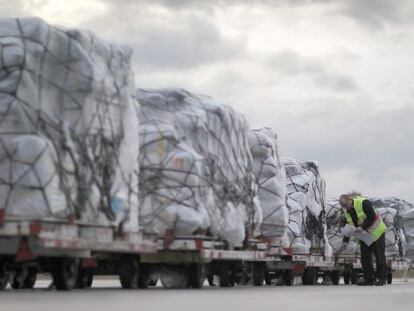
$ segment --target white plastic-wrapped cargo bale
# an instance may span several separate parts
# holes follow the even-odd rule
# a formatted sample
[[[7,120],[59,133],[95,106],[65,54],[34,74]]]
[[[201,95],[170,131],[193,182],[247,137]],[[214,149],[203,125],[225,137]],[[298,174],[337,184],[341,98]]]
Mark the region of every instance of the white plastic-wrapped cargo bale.
[[[286,205],[286,190],[285,171],[280,158],[276,135],[271,128],[261,128],[263,129],[251,130],[249,133],[249,139],[250,149],[253,159],[253,170],[258,188],[258,196],[263,213],[263,219],[260,231],[261,236],[269,240],[272,245],[288,246],[287,227],[289,220],[289,212]]]
[[[406,257],[413,262],[414,262],[414,208],[408,209],[401,213],[401,216],[403,227],[404,236],[406,241]]]
[[[138,156],[138,122],[134,110],[132,92],[135,88],[130,67],[131,49],[127,47],[108,43],[89,32],[52,26],[37,18],[0,19],[0,100],[1,104],[0,125],[0,206],[6,208],[6,215],[28,219],[56,218],[60,219],[73,218],[89,223],[107,225],[123,224],[123,230],[138,231],[138,210],[137,206],[138,184],[137,175],[139,167],[136,163]]]
[[[312,161],[299,161],[292,159],[283,159],[283,163],[286,172],[287,194],[287,205],[289,210],[289,214],[288,234],[293,251],[299,253],[309,253],[311,249],[319,250],[326,256],[332,256],[332,248],[329,244],[326,230],[325,209],[326,194],[325,193],[325,180],[320,176],[318,164]]]
[[[410,236],[410,225],[408,225],[405,216],[413,206],[404,200],[396,197],[387,197],[383,198],[369,198],[382,217],[387,227],[386,236],[386,255],[399,255],[403,257],[407,254],[407,249],[414,248],[414,247],[407,243],[406,234],[409,240],[413,240],[414,236]]]
[[[332,247],[334,253],[337,254],[340,249],[342,254],[353,255],[359,254],[359,244],[354,238],[350,238],[350,239],[345,249],[343,247],[343,242],[344,236],[341,232],[341,230],[345,224],[345,220],[343,212],[338,200],[336,199],[327,200],[326,207],[326,212],[327,234],[329,242]]]
[[[163,234],[171,230],[175,235],[206,234],[226,240],[232,246],[241,246],[247,232],[252,232],[261,220],[261,210],[255,201],[254,177],[252,171],[252,163],[248,142],[248,126],[245,118],[230,107],[221,104],[206,96],[196,95],[180,89],[140,90],[135,93],[140,105],[138,110],[140,119],[140,221],[146,231],[153,231]]]
[[[400,255],[405,256],[405,244],[404,246],[400,243],[401,241],[399,237],[401,236],[402,232],[397,229],[394,224],[397,217],[397,210],[390,208],[385,207],[381,208],[377,208],[378,212],[381,216],[387,228],[385,235],[385,250],[387,256],[396,255]],[[401,252],[399,251],[401,246]]]

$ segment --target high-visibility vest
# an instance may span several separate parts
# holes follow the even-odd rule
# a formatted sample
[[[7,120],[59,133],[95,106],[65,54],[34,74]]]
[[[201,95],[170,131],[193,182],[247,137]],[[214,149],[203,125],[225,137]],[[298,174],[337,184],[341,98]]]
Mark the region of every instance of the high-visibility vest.
[[[377,210],[374,208],[376,213],[375,220],[371,226],[366,229],[372,236],[375,241],[379,239],[386,230],[387,228]],[[364,197],[355,197],[353,200],[353,204],[357,217],[358,221],[358,225],[361,225],[366,218],[366,215],[363,209],[363,202],[368,199]],[[346,211],[345,216],[347,221],[350,225],[354,226],[354,224],[350,213]]]

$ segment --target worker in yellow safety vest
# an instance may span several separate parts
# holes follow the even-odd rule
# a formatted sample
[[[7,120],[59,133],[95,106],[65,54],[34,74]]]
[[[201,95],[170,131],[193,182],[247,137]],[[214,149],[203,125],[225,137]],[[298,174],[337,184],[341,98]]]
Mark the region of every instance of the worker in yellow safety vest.
[[[344,194],[340,196],[339,203],[344,209],[346,222],[351,225],[356,227],[356,231],[369,233],[374,242],[369,246],[360,240],[361,262],[364,276],[364,280],[357,281],[357,285],[376,285],[381,286],[385,284],[387,272],[385,253],[385,237],[386,227],[381,217],[378,212],[367,198],[360,196],[353,197],[350,195]],[[372,257],[374,254],[376,261],[376,275],[375,277]],[[345,238],[344,241],[350,240],[349,238]]]

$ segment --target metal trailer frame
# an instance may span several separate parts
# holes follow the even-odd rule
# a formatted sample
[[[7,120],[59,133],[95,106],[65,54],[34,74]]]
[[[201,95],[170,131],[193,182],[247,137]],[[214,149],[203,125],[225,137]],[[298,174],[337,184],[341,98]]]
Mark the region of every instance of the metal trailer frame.
[[[355,284],[360,277],[362,277],[362,266],[359,254],[345,254],[339,256],[336,265],[336,269],[340,272],[345,284]],[[403,271],[406,279],[408,271],[412,268],[411,264],[402,257],[397,255],[386,255],[387,275],[387,283],[391,285],[393,278],[393,273],[396,271]],[[375,268],[375,262],[374,265]]]
[[[362,270],[359,255],[341,255],[336,258],[325,258],[320,250],[312,250],[310,254],[297,254],[291,249],[253,239],[246,241],[244,247],[239,249],[230,249],[225,242],[204,236],[174,236],[169,232],[162,238],[141,233],[120,233],[114,228],[71,221],[41,220],[25,221],[11,218],[0,224],[0,289],[4,287],[4,277],[11,278],[10,282],[13,288],[32,288],[35,282],[37,272],[51,272],[56,289],[70,290],[75,287],[83,288],[91,286],[93,275],[119,275],[122,288],[144,288],[155,285],[159,279],[165,288],[182,287],[201,288],[206,277],[211,286],[231,287],[237,284],[244,285],[250,283],[257,286],[274,284],[292,286],[296,277],[301,277],[303,285],[313,285],[318,283],[318,278],[322,276],[328,283],[339,284],[340,276],[344,277],[345,283],[355,283]],[[397,256],[387,257],[387,264],[389,271],[389,284],[392,280],[392,272],[398,270],[407,270],[411,267],[405,260]]]
[[[99,259],[104,257],[106,262],[110,261],[116,268],[117,273],[122,270],[121,266],[131,264],[122,258],[139,261],[139,254],[157,252],[157,237],[145,235],[141,232],[127,233],[118,232],[116,228],[89,224],[72,221],[61,221],[50,219],[25,221],[14,218],[9,218],[0,225],[0,289],[4,288],[9,280],[13,288],[33,288],[38,272],[47,272],[52,274],[54,286],[58,289],[69,290],[75,287],[86,287],[91,285],[94,271],[99,265]]]
[[[198,270],[202,270],[211,286],[231,287],[237,284],[244,285],[250,283],[256,286],[275,284],[293,286],[295,276],[301,276],[304,284],[311,285],[316,284],[319,276],[331,276],[335,271],[333,258],[324,258],[317,250],[310,254],[295,254],[291,248],[282,247],[275,245],[270,245],[259,240],[249,240],[246,244],[244,249],[227,249],[224,241],[218,241],[202,236],[190,237],[166,237],[159,240],[159,249],[157,253],[141,255],[141,263],[151,266],[151,271],[159,276],[165,287],[200,287],[192,285],[190,280],[185,286],[185,281],[176,284],[164,285],[162,273],[168,273],[168,270],[173,270],[176,275],[181,274],[191,280],[190,274],[198,265]],[[201,279],[203,275],[198,274],[197,278]]]

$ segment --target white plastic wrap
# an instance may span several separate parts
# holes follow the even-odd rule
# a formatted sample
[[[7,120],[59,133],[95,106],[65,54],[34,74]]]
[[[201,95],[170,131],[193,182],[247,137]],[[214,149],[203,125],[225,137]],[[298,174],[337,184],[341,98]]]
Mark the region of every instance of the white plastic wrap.
[[[245,118],[230,107],[221,104],[206,96],[195,95],[180,89],[166,89],[162,90],[138,90],[135,95],[141,105],[138,110],[140,121],[140,195],[141,223],[146,231],[156,232],[162,235],[168,230],[173,231],[175,235],[206,234],[228,241],[230,246],[241,246],[247,232],[251,235],[261,221],[261,208],[257,204],[251,158],[248,142],[248,126]]]
[[[356,255],[360,253],[359,243],[353,238],[350,238],[346,248],[343,248],[343,240],[344,236],[341,232],[341,230],[345,224],[345,220],[342,208],[339,203],[338,199],[332,199],[328,200],[327,199],[326,208],[327,235],[329,242],[333,249],[333,253],[337,254],[339,250],[342,250],[340,254],[345,255]]]
[[[260,232],[261,236],[269,240],[272,245],[288,246],[287,227],[289,220],[289,212],[286,205],[286,188],[285,171],[280,158],[276,135],[271,128],[264,128],[256,130],[251,130],[249,133],[250,150],[253,158],[253,170],[258,188],[258,198],[263,211],[263,220]]]
[[[311,249],[320,250],[326,256],[332,256],[332,249],[328,241],[325,217],[325,203],[326,199],[325,188],[325,182],[320,175],[317,163],[312,161],[300,162],[293,159],[283,159],[283,163],[286,171],[287,191],[287,204],[290,215],[288,227],[288,235],[290,239],[291,247],[295,252],[302,253],[309,253]]]
[[[377,208],[387,228],[386,235],[386,255],[399,255],[404,257],[406,254],[414,259],[414,236],[411,227],[413,223],[410,222],[409,216],[405,217],[413,207],[413,205],[397,197],[387,197],[383,198],[369,198],[375,208]]]
[[[369,198],[373,205],[378,211],[387,227],[387,230],[385,236],[386,256],[405,256],[407,245],[405,235],[403,231],[403,220],[400,214],[408,210],[409,206],[407,202],[401,200],[396,198]],[[327,202],[327,214],[328,236],[330,242],[335,252],[339,249],[342,244],[343,235],[340,232],[342,226],[346,223],[343,211],[339,203],[338,199],[332,199]],[[351,238],[347,248],[341,254],[360,254],[359,245],[354,238]]]
[[[0,125],[0,196],[7,215],[38,219],[46,217],[61,218],[69,217],[91,223],[114,225],[122,224],[124,230],[138,231],[138,166],[136,162],[138,155],[138,120],[135,115],[132,94],[135,88],[130,64],[131,48],[108,43],[89,32],[51,26],[37,18],[19,19],[0,19],[0,100],[1,104]]]

